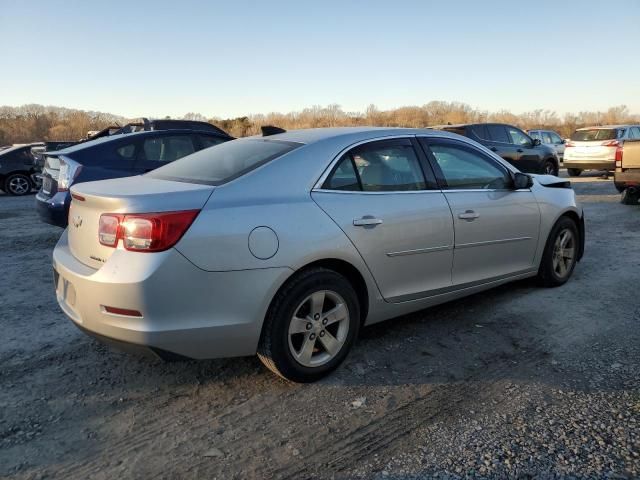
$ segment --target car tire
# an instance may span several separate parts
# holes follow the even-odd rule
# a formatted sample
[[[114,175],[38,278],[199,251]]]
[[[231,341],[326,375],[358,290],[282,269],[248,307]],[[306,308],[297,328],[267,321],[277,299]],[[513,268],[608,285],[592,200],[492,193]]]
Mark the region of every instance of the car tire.
[[[21,196],[29,194],[33,188],[33,184],[30,179],[28,175],[21,173],[14,173],[9,175],[5,178],[3,186],[3,190],[9,195],[16,196]]]
[[[571,168],[569,168],[567,169],[569,176],[574,177],[580,176],[582,171],[581,169]]]
[[[636,192],[632,194],[628,188],[625,188],[621,193],[621,203],[625,205],[637,205],[639,200],[639,196]]]
[[[347,279],[335,271],[322,268],[312,268],[298,273],[281,288],[274,298],[268,311],[262,331],[257,352],[259,358],[266,367],[281,377],[291,382],[304,383],[317,381],[337,368],[344,360],[357,337],[360,324],[360,307],[358,297],[353,287]]]
[[[556,164],[551,160],[546,160],[543,165],[541,173],[544,174],[552,175],[557,176],[559,172],[558,173],[558,168]]]
[[[556,287],[565,284],[571,276],[575,267],[580,246],[580,235],[578,227],[574,221],[569,217],[563,216],[556,223],[552,229],[548,237],[543,254],[538,273],[538,279],[542,286],[547,287]],[[568,261],[569,253],[570,248],[572,251],[570,261]]]

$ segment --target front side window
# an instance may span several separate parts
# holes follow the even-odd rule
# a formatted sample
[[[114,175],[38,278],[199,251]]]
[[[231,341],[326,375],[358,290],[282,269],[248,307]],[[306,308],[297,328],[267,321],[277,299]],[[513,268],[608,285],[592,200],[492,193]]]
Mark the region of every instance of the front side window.
[[[542,135],[542,142],[546,144],[551,144],[554,142],[552,142],[550,134],[547,132],[543,132]]]
[[[521,131],[515,128],[511,127],[506,127],[511,141],[510,143],[521,146],[530,146],[531,142],[528,136]]]
[[[419,160],[409,140],[404,145],[396,142],[376,142],[356,148],[344,156],[322,187],[328,189],[351,190],[359,190],[367,192],[392,191],[414,191],[426,189],[426,184]],[[353,174],[356,176],[354,184]]]
[[[147,174],[151,177],[194,183],[200,183],[212,185],[219,185],[245,174],[254,169],[301,146],[297,143],[262,139],[243,139],[229,141],[218,145],[214,148],[203,149],[193,154],[159,168]]]
[[[562,143],[562,139],[559,135],[554,132],[549,132],[550,140],[551,138],[551,143],[557,144],[561,144]]]
[[[434,144],[429,147],[441,172],[448,189],[506,189],[511,185],[510,177],[505,169],[500,165],[480,152],[470,147],[448,144]]]
[[[541,133],[538,131],[529,131],[528,133],[530,137],[534,139],[538,139],[542,141]]]
[[[173,136],[163,136],[156,138],[146,138],[143,143],[143,149],[144,159],[148,161],[167,162],[171,162],[188,155],[195,151],[191,137],[188,135],[177,135]]]

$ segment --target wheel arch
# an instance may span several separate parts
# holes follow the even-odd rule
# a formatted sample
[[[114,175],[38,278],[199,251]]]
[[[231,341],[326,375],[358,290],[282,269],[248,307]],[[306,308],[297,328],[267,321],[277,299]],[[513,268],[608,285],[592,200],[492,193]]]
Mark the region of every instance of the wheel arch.
[[[580,238],[579,239],[579,245],[578,252],[577,261],[580,261],[584,253],[585,235],[585,231],[584,216],[579,216],[577,212],[573,210],[566,210],[558,217],[554,223],[554,226],[561,218],[566,217],[572,220],[577,226]]]

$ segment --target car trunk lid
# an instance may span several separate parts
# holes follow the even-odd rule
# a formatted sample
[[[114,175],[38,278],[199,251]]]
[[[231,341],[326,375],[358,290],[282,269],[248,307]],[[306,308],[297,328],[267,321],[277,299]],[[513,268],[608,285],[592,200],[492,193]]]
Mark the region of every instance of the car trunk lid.
[[[101,244],[98,237],[100,215],[107,213],[121,214],[152,213],[202,209],[215,187],[205,185],[156,179],[145,176],[137,176],[124,178],[77,184],[71,187],[72,200],[69,215],[68,233],[70,250],[74,257],[86,265],[98,269],[107,261],[115,249]],[[123,248],[121,241],[116,248]]]

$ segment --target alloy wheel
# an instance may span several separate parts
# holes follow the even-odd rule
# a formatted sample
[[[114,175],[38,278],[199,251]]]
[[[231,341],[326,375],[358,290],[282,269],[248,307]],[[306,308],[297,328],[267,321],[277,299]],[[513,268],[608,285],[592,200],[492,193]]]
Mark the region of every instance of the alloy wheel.
[[[574,233],[570,229],[566,228],[559,232],[559,233],[554,244],[552,259],[552,264],[554,272],[559,278],[563,279],[570,273],[576,257],[576,242]]]
[[[297,362],[306,367],[317,367],[325,364],[338,355],[347,339],[350,323],[349,310],[345,301],[339,294],[330,290],[323,290],[312,293],[308,296],[298,305],[290,322],[288,332],[288,341],[290,352]]]
[[[29,180],[22,176],[15,176],[10,178],[8,184],[8,189],[11,194],[16,195],[23,195],[29,192],[31,187],[30,186]]]

